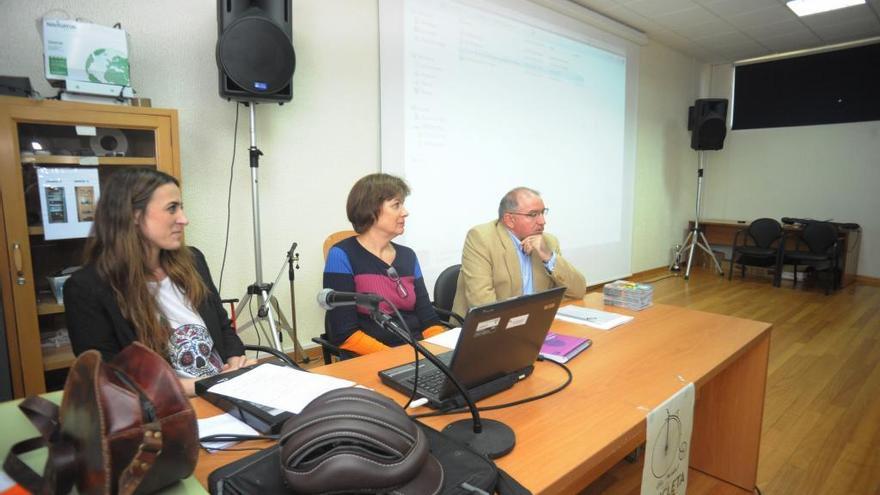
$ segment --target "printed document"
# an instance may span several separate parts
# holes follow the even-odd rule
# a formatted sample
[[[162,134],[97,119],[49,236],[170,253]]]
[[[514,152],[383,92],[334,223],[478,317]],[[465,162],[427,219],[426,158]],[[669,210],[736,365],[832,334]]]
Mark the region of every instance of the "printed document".
[[[556,319],[584,325],[603,330],[609,330],[624,323],[631,321],[634,317],[573,305],[568,305],[559,308],[556,315]]]
[[[228,413],[225,413],[220,415],[208,418],[198,419],[197,423],[198,427],[198,433],[200,438],[212,435],[224,434],[225,435],[257,435],[261,434],[251,427]],[[213,453],[215,449],[224,449],[238,442],[234,440],[229,441],[207,442],[201,443],[209,453]]]
[[[264,405],[298,414],[311,401],[326,392],[336,389],[354,386],[354,382],[333,377],[302,371],[287,367],[266,363],[234,378],[217,384],[208,389],[211,392]]]

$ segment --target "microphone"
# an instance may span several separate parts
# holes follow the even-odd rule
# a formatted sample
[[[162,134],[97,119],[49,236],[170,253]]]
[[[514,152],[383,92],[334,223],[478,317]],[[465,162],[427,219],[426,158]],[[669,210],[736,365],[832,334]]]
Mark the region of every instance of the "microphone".
[[[383,328],[395,334],[413,347],[442,372],[453,384],[463,398],[472,416],[470,420],[465,419],[453,422],[443,429],[442,433],[447,435],[491,459],[499,458],[509,453],[515,445],[515,433],[509,426],[499,421],[490,419],[481,419],[477,408],[467,390],[454,375],[448,366],[414,339],[393,303],[382,297],[374,294],[369,295],[379,298],[391,307],[398,316],[403,327],[389,315],[379,310],[377,305],[372,308],[371,313],[372,319]],[[418,373],[418,363],[416,359],[415,366]],[[417,383],[414,388],[418,388]]]
[[[371,293],[343,292],[325,288],[317,294],[317,302],[324,310],[331,310],[337,307],[344,306],[359,306],[367,309],[374,310],[378,308],[379,303],[383,301],[384,297]]]

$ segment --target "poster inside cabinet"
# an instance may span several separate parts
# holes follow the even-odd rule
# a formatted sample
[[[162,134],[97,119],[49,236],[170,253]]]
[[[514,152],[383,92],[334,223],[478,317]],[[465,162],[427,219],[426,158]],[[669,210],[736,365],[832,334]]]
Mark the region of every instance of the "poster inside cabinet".
[[[36,170],[39,189],[45,240],[83,238],[88,236],[94,219],[95,209],[100,193],[99,177],[97,168],[58,168],[38,167]]]

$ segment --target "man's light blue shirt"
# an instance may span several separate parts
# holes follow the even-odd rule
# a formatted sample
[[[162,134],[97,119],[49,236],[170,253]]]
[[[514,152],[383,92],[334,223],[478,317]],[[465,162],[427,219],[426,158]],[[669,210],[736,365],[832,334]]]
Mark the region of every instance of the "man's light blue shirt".
[[[523,296],[534,293],[533,284],[533,279],[532,266],[530,256],[523,251],[521,242],[508,228],[508,232],[516,248],[520,264],[523,292]],[[550,259],[544,265],[548,272],[552,272],[555,266],[557,253],[553,252]]]

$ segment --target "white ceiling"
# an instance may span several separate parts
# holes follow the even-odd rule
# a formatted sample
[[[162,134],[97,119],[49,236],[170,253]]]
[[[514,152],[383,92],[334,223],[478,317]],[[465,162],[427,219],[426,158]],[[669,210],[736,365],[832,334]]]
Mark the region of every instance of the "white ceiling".
[[[710,63],[727,63],[751,58],[860,40],[880,36],[880,0],[867,0],[867,4],[799,18],[785,4],[785,0],[570,0],[645,33],[649,38]]]

